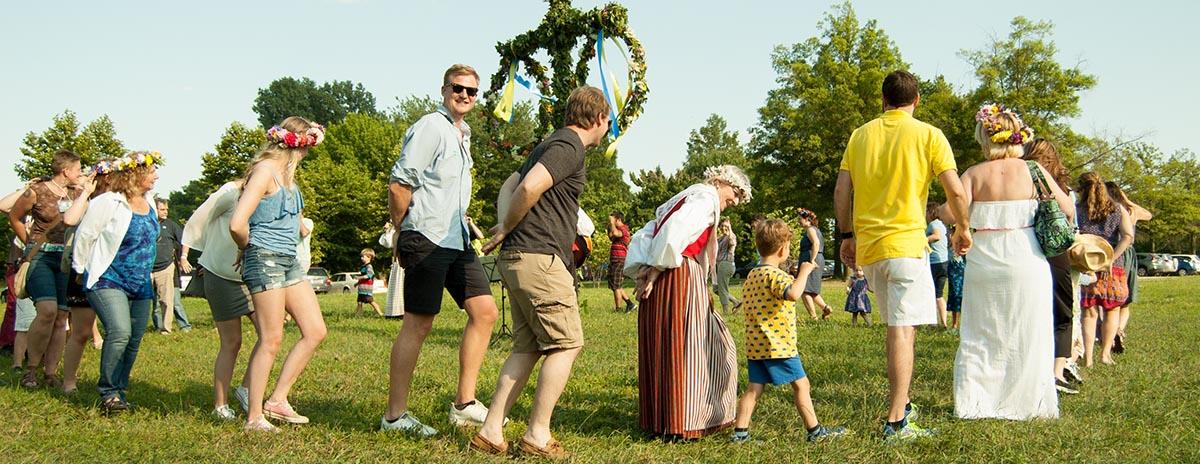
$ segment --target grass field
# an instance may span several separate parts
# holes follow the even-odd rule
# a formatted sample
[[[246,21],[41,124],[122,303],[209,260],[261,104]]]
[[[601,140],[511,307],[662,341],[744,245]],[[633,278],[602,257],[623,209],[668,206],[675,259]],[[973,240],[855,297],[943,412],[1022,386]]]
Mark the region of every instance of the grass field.
[[[612,312],[607,289],[584,289],[584,321],[588,342],[554,417],[553,429],[578,462],[1200,462],[1200,350],[1196,349],[1200,334],[1200,278],[1142,279],[1142,294],[1128,332],[1128,353],[1118,356],[1118,365],[1085,370],[1087,382],[1081,395],[1062,398],[1060,420],[1023,422],[957,420],[953,417],[952,366],[958,338],[944,331],[925,329],[918,335],[913,400],[922,407],[922,425],[940,429],[938,437],[910,445],[887,446],[879,440],[887,388],[882,327],[850,327],[848,314],[838,311],[833,321],[800,324],[800,353],[812,380],[817,412],[823,423],[848,426],[856,435],[820,444],[805,443],[799,418],[784,387],[770,388],[759,405],[752,430],[761,443],[731,446],[725,433],[689,444],[669,444],[646,438],[637,428],[636,315]],[[95,385],[99,352],[88,348],[81,368],[80,393],[69,397],[50,390],[27,391],[16,386],[20,375],[6,370],[12,359],[0,356],[6,371],[0,378],[0,456],[11,462],[185,462],[319,462],[338,461],[441,462],[491,461],[466,449],[471,429],[453,430],[445,415],[456,382],[457,346],[466,315],[448,306],[440,316],[420,358],[411,403],[413,413],[444,433],[427,441],[376,431],[385,404],[388,351],[401,322],[353,316],[353,295],[321,296],[330,335],[294,389],[291,403],[314,421],[312,425],[285,427],[281,435],[245,435],[237,425],[210,420],[212,364],[218,341],[204,300],[188,298],[185,302],[197,329],[185,334],[146,334],[128,393],[136,411],[109,419],[99,414]],[[488,400],[510,343],[503,339],[490,350],[481,375],[480,398]],[[521,436],[529,409],[531,388],[516,406],[506,431],[510,440]],[[826,282],[828,302],[840,309],[845,293],[842,284]],[[743,326],[739,315],[727,318],[740,347]],[[244,324],[247,346],[254,340],[253,328]],[[288,328],[289,343],[297,336],[293,325]],[[239,378],[249,349],[243,349]],[[744,365],[739,379],[745,387]]]

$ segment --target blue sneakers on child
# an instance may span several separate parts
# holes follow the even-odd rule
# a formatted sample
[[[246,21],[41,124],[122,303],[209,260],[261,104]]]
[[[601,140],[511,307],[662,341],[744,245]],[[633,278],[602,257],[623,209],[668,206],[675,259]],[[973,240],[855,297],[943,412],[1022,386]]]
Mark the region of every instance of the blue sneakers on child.
[[[849,432],[843,427],[827,427],[818,425],[815,429],[807,433],[807,442],[813,442],[822,441],[827,439],[834,438],[847,434]]]

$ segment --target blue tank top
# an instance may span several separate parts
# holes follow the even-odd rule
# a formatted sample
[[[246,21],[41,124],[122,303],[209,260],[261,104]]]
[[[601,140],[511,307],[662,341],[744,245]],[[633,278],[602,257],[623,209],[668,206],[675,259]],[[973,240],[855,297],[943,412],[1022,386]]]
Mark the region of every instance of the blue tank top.
[[[280,187],[274,194],[264,196],[249,219],[249,243],[273,252],[288,256],[296,256],[296,248],[300,241],[299,224],[300,212],[303,208],[303,199],[299,189],[286,189],[277,176],[273,175],[275,183]]]
[[[122,240],[114,260],[101,276],[91,290],[106,288],[122,290],[132,300],[152,299],[154,295],[151,273],[157,253],[156,241],[160,231],[159,222],[155,213],[152,209],[148,214],[133,214],[126,233]]]

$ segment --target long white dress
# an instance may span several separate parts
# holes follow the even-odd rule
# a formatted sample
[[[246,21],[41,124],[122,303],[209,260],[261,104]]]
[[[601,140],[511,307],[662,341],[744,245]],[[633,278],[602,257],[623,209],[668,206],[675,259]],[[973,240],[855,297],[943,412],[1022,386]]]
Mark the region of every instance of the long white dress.
[[[971,224],[976,229],[973,246],[966,257],[959,346],[954,367],[955,412],[961,418],[997,418],[1017,420],[1058,417],[1058,404],[1053,373],[1052,281],[1048,263],[1036,240],[1032,226],[1037,204],[1035,200],[974,202],[970,208]]]

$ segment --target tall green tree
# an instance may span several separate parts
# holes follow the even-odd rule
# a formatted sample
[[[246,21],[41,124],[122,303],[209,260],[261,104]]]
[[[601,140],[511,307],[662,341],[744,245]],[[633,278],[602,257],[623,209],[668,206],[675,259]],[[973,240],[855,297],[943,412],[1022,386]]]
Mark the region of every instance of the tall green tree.
[[[260,128],[251,128],[235,120],[224,132],[212,152],[207,152],[202,155],[202,164],[201,179],[207,192],[212,192],[225,183],[242,177],[250,160],[256,155],[266,141],[265,131]]]
[[[252,109],[258,116],[261,127],[269,127],[290,116],[300,116],[327,126],[339,122],[350,113],[378,114],[375,97],[360,84],[347,81],[331,81],[320,85],[308,78],[283,77],[272,82],[265,88],[259,89]]]
[[[1070,164],[1084,156],[1086,141],[1071,129],[1068,123],[1069,119],[1079,115],[1081,93],[1097,85],[1097,78],[1083,71],[1078,65],[1069,65],[1058,62],[1058,48],[1052,39],[1053,25],[1050,21],[1034,21],[1019,15],[1011,21],[1009,34],[1005,37],[992,39],[976,50],[963,50],[959,54],[974,67],[978,85],[968,96],[974,108],[984,103],[998,102],[1016,110],[1038,135],[1056,142],[1060,153]]]
[[[19,179],[26,180],[52,174],[51,165],[53,154],[61,149],[69,149],[79,155],[85,165],[94,163],[101,158],[122,156],[126,153],[123,144],[116,136],[115,128],[110,118],[105,114],[81,127],[78,118],[74,112],[66,110],[52,118],[51,126],[41,133],[30,132],[25,136],[21,149],[22,159],[14,166]]]
[[[832,194],[839,166],[848,138],[854,129],[878,115],[881,110],[881,81],[892,70],[908,68],[895,44],[878,26],[875,21],[860,22],[849,2],[834,7],[819,24],[820,35],[789,47],[777,46],[772,57],[779,87],[768,92],[766,103],[759,110],[759,125],[753,129],[749,155],[756,162],[755,179],[757,185],[772,185],[774,189],[763,189],[763,203],[809,208],[821,216],[830,217],[833,211]]]

